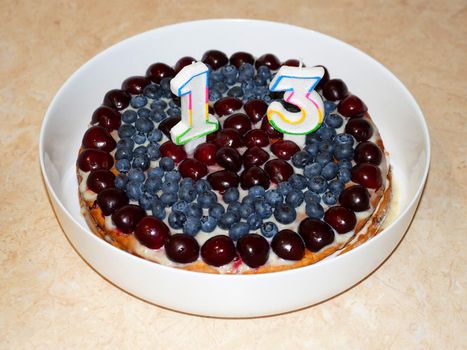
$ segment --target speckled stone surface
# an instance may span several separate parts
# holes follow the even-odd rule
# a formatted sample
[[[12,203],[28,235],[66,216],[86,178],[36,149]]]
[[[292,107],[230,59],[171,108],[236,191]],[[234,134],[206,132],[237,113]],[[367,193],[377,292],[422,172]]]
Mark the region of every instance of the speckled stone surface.
[[[247,0],[229,1],[157,1],[131,2],[116,0],[111,2],[83,1],[1,2],[0,7],[0,204],[0,349],[109,348],[206,349],[343,349],[467,349],[465,326],[467,319],[467,256],[465,252],[467,227],[466,129],[467,91],[467,5],[465,1],[314,1],[281,1],[255,2]],[[432,164],[427,186],[416,216],[406,236],[388,261],[364,281],[346,292],[319,305],[283,315],[258,319],[232,320],[205,318],[182,314],[157,307],[131,296],[110,284],[91,269],[71,247],[55,218],[42,181],[38,159],[38,140],[40,125],[47,107],[59,87],[77,68],[100,51],[123,39],[143,31],[164,25],[188,20],[219,17],[242,17],[286,22],[316,30],[336,37],[367,52],[385,65],[407,85],[425,113],[432,139]]]

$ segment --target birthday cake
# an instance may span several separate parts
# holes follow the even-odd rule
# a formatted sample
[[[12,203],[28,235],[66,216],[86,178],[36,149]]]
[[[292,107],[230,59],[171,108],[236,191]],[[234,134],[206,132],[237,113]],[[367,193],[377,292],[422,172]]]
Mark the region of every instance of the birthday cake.
[[[201,272],[234,274],[274,272],[309,265],[352,249],[378,234],[389,207],[391,195],[391,174],[383,142],[364,102],[350,92],[345,82],[340,79],[331,79],[325,66],[308,67],[293,58],[282,63],[273,53],[256,58],[245,52],[237,52],[229,57],[221,51],[211,49],[203,55],[199,63],[194,57],[182,57],[173,67],[163,63],[152,63],[144,76],[132,76],[123,81],[121,88],[108,91],[92,116],[90,125],[83,137],[77,160],[77,174],[82,212],[91,230],[109,243],[136,256],[161,264]]]

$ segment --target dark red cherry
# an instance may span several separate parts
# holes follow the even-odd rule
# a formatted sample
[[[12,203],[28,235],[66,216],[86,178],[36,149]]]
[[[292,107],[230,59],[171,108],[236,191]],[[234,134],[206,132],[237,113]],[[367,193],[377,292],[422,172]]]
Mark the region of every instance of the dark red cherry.
[[[330,244],[334,241],[334,233],[332,229],[329,225],[322,221],[318,219],[312,218],[305,218],[299,225],[298,231],[304,242],[307,249],[313,252],[318,252],[324,247]]]
[[[221,117],[227,115],[229,115],[238,110],[243,106],[243,104],[241,100],[237,98],[233,97],[228,97],[228,96],[222,98],[215,102],[214,107],[214,109],[217,115]]]
[[[243,144],[242,138],[240,134],[237,130],[232,128],[228,128],[228,129],[219,130],[216,134],[213,141],[218,147],[225,147],[225,146],[238,148],[242,146]]]
[[[243,157],[243,163],[245,168],[248,168],[252,166],[260,166],[266,162],[269,158],[270,157],[268,152],[259,147],[255,146],[246,150],[243,154],[242,159]]]
[[[370,195],[367,189],[360,185],[355,185],[345,189],[339,196],[339,201],[340,205],[349,209],[355,212],[367,211],[370,207]]]
[[[200,161],[196,159],[190,158],[185,158],[180,164],[178,168],[183,178],[184,177],[190,177],[195,181],[203,177],[207,174],[207,168],[205,164]]]
[[[341,234],[346,233],[354,229],[356,225],[357,221],[356,217],[354,212],[344,207],[340,206],[335,206],[330,208],[325,212],[324,219],[328,224],[334,228],[337,232]]]
[[[190,56],[187,56],[180,58],[177,62],[174,67],[175,75],[179,73],[185,66],[192,64],[192,63],[197,61],[196,59]]]
[[[111,188],[115,187],[114,180],[115,182],[115,175],[110,171],[106,169],[98,169],[92,171],[89,175],[86,182],[88,188],[94,192],[99,194],[103,190],[107,188]]]
[[[159,123],[158,129],[166,135],[170,140],[172,139],[170,131],[181,119],[179,116],[174,116],[165,119]]]
[[[129,203],[129,199],[124,191],[120,189],[112,188],[106,188],[100,192],[97,196],[97,203],[102,212],[106,216],[110,215],[118,209],[128,204]]]
[[[198,160],[208,166],[210,165],[214,165],[216,163],[216,159],[215,159],[218,148],[214,143],[204,143],[197,146],[194,152],[194,158]]]
[[[287,181],[290,176],[294,174],[294,170],[290,164],[284,160],[280,159],[274,159],[268,161],[265,165],[265,169],[269,176],[272,182],[277,184],[284,181]]]
[[[146,211],[138,205],[128,204],[115,211],[112,215],[112,220],[119,230],[123,233],[129,233],[133,232],[138,224],[142,218],[146,216]]]
[[[343,100],[338,104],[338,112],[345,117],[355,117],[363,115],[368,109],[364,102],[358,97],[354,95],[349,95]]]
[[[293,141],[287,140],[278,140],[278,141],[271,145],[271,150],[278,158],[282,159],[287,160],[291,159],[293,155],[299,151],[300,151],[300,149]]]
[[[209,174],[207,177],[208,182],[210,183],[213,189],[222,193],[227,189],[231,187],[237,187],[239,183],[239,179],[238,175],[234,172],[229,170],[222,170]]]
[[[372,164],[366,163],[360,163],[353,167],[351,171],[351,179],[352,181],[361,185],[367,188],[375,189],[375,190],[380,188],[382,184],[382,175],[380,169],[376,166]]]
[[[229,263],[236,257],[236,253],[235,246],[232,240],[229,236],[223,235],[217,235],[207,240],[201,248],[201,256],[204,261],[209,265],[220,267]]]
[[[104,97],[103,104],[106,106],[117,109],[117,110],[121,110],[127,107],[129,104],[131,97],[131,95],[127,92],[119,89],[115,89],[107,92]]]
[[[260,129],[253,129],[249,131],[244,135],[244,141],[245,145],[249,148],[257,146],[258,147],[265,147],[269,145],[269,138],[267,134],[262,130]]]
[[[257,166],[253,166],[243,171],[240,177],[240,181],[242,189],[248,189],[253,186],[259,185],[266,189],[268,189],[270,185],[270,180],[268,174],[261,168]]]
[[[315,67],[322,67],[324,70],[324,74],[322,78],[318,83],[316,87],[316,89],[323,89],[324,85],[329,81],[330,77],[329,73],[326,67],[322,65],[318,65]]]
[[[296,59],[289,59],[282,63],[282,67],[283,66],[300,67],[300,60]],[[306,67],[305,66],[302,62],[302,67]]]
[[[261,56],[257,59],[255,63],[255,67],[258,68],[263,65],[268,67],[268,68],[272,70],[276,70],[280,68],[281,64],[280,60],[274,55],[269,53]]]
[[[339,79],[331,79],[324,85],[323,89],[323,93],[324,97],[328,100],[335,101],[341,100],[350,94],[347,87],[343,80]]]
[[[355,147],[354,160],[358,163],[370,163],[375,165],[379,165],[381,163],[383,155],[381,150],[375,143],[368,141],[362,142]]]
[[[119,112],[112,108],[105,106],[101,106],[95,110],[92,116],[92,124],[97,124],[103,127],[107,130],[110,131],[114,130],[118,130],[121,124],[121,116]]]
[[[244,107],[246,113],[250,119],[253,124],[255,124],[259,122],[265,116],[267,112],[268,106],[263,100],[258,99],[254,99],[247,102]]]
[[[245,63],[254,64],[255,59],[254,58],[250,53],[244,52],[235,52],[230,58],[230,63],[238,68],[243,64]]]
[[[270,123],[268,119],[269,118],[263,118],[262,121],[261,126],[261,130],[265,131],[269,138],[274,139],[283,138],[283,134],[274,128]]]
[[[345,128],[345,132],[353,136],[358,142],[365,141],[371,138],[373,134],[373,128],[371,124],[367,120],[363,118],[354,118],[349,120]]]
[[[142,94],[143,92],[144,87],[145,87],[151,82],[146,77],[142,76],[133,76],[124,80],[122,84],[122,90],[123,90],[131,94]]]
[[[280,231],[276,234],[272,240],[271,245],[272,250],[282,259],[291,260],[297,261],[302,259],[304,255],[305,251],[305,245],[302,239],[298,234],[293,231],[288,229],[285,229]]]
[[[221,51],[217,50],[208,50],[210,51],[206,51],[202,57],[201,61],[204,63],[208,64],[213,68],[211,69],[215,70],[225,65],[229,62],[229,60],[225,53]]]
[[[162,157],[169,157],[173,159],[175,163],[179,163],[187,157],[186,151],[182,145],[177,145],[170,141],[166,141],[168,142],[163,143],[160,148],[160,152]]]
[[[198,259],[200,247],[197,241],[194,237],[184,234],[175,234],[170,236],[168,240],[165,244],[165,251],[168,258],[173,261],[179,263],[190,263],[195,261]]]
[[[218,164],[228,170],[231,170],[236,172],[241,169],[242,163],[242,158],[239,152],[235,148],[229,147],[222,147],[217,150],[216,155],[216,160]]]
[[[223,124],[223,128],[231,128],[235,129],[242,135],[244,134],[251,129],[251,124],[250,120],[247,115],[246,115],[242,113],[236,113],[231,115],[226,118]]]
[[[116,142],[110,134],[104,127],[98,126],[93,126],[88,129],[85,133],[83,137],[82,144],[83,148],[98,149],[108,152],[110,152],[116,148]]]
[[[94,149],[85,149],[78,155],[77,165],[81,170],[86,172],[91,170],[102,169],[109,169],[113,167],[114,161],[111,155],[105,151]]]
[[[135,236],[138,241],[143,245],[151,249],[159,249],[166,243],[170,236],[170,231],[166,224],[161,220],[151,216],[145,216],[137,225],[135,231]]]
[[[252,268],[256,268],[262,266],[267,262],[269,255],[269,244],[266,239],[262,236],[257,234],[247,234],[240,238],[237,243],[237,250],[243,262],[247,265]]]
[[[175,76],[175,72],[174,69],[166,64],[162,63],[154,63],[147,69],[146,74],[147,78],[148,78],[153,82],[159,84],[162,79],[167,78],[171,78]]]

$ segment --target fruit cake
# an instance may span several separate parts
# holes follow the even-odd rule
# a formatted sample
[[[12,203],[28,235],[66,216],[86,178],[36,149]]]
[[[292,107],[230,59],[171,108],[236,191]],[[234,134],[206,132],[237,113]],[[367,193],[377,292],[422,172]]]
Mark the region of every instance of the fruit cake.
[[[350,92],[345,82],[340,79],[331,79],[324,65],[324,75],[315,88],[324,101],[324,121],[319,129],[306,135],[305,144],[302,148],[272,127],[266,114],[268,106],[272,101],[280,101],[289,112],[298,112],[297,107],[284,101],[282,92],[271,92],[268,86],[280,66],[300,66],[300,61],[293,59],[282,62],[273,54],[266,54],[256,58],[247,52],[236,52],[229,57],[221,51],[209,50],[200,58],[209,69],[209,113],[219,119],[219,130],[207,135],[206,140],[190,152],[172,141],[170,130],[181,120],[180,98],[171,92],[170,81],[186,66],[197,60],[192,57],[182,57],[173,67],[163,63],[153,63],[143,76],[132,76],[123,81],[121,88],[107,91],[102,104],[93,113],[90,125],[83,137],[77,160],[77,172],[82,213],[93,232],[111,244],[129,253],[160,264],[201,272],[234,274],[272,272],[305,266],[352,249],[378,233],[389,207],[391,195],[391,175],[383,142],[364,102]]]

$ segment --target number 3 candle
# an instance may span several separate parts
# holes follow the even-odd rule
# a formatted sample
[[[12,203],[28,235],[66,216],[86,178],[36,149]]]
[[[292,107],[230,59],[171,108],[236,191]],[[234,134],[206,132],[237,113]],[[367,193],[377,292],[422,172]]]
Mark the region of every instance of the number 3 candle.
[[[270,91],[285,91],[284,96],[285,101],[298,107],[301,111],[296,113],[287,111],[280,102],[276,101],[272,102],[268,108],[267,115],[270,122],[273,127],[284,134],[284,138],[295,142],[298,146],[303,147],[305,143],[305,135],[315,131],[320,127],[323,121],[324,109],[323,102],[320,96],[314,89],[325,73],[323,67],[313,67],[309,68],[282,66],[270,84]]]
[[[195,147],[206,140],[206,135],[218,130],[219,125],[217,120],[214,116],[209,115],[208,102],[208,68],[203,62],[198,62],[184,67],[171,81],[170,85],[172,92],[176,95],[181,97],[181,121],[174,126],[171,130],[172,139],[176,145],[185,145],[186,152],[191,153]]]

